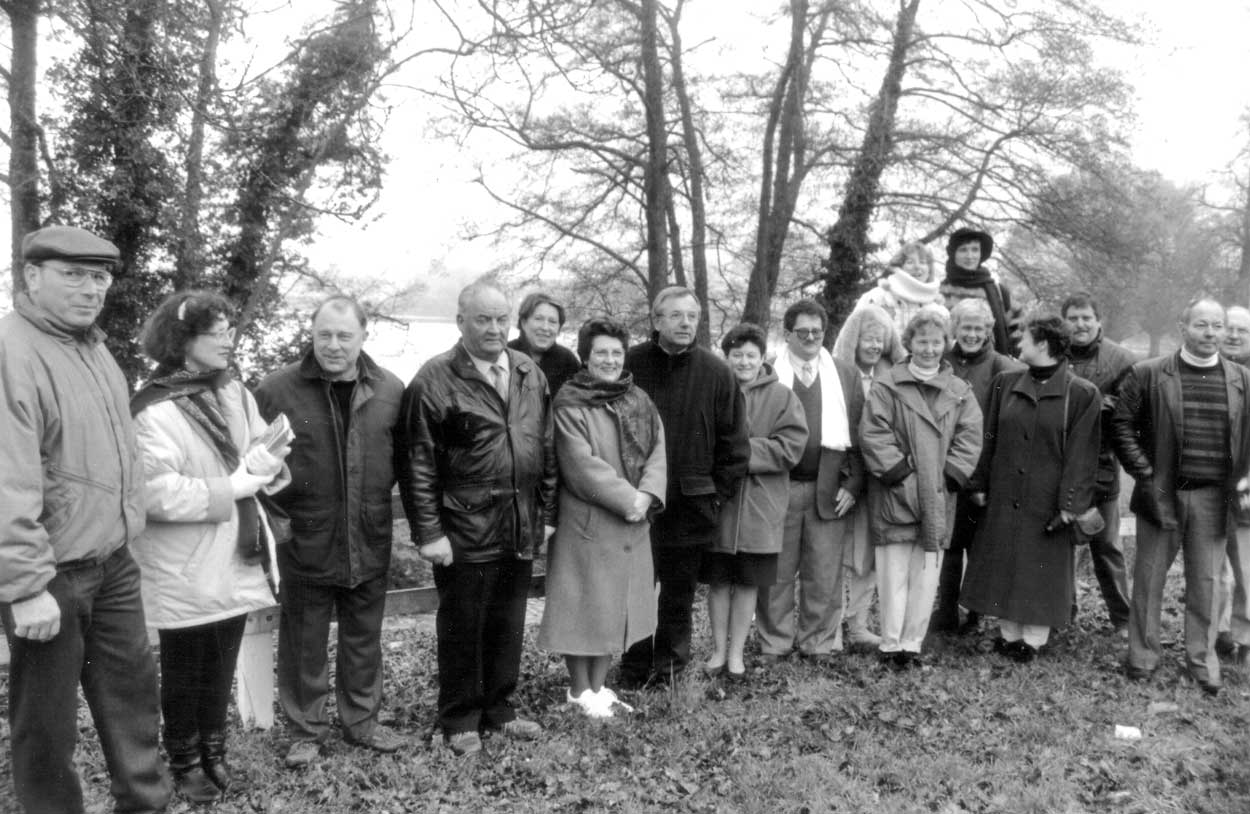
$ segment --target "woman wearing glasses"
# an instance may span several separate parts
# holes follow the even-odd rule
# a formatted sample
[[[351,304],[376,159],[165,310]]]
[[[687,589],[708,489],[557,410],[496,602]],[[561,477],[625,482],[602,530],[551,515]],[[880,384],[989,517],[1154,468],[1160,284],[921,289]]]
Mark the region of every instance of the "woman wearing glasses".
[[[254,497],[259,490],[276,491],[290,480],[283,462],[287,447],[268,448],[256,438],[267,429],[252,396],[228,371],[235,333],[229,324],[235,309],[223,296],[194,290],[171,295],[152,313],[141,334],[142,349],[158,366],[130,404],[144,461],[147,528],[132,546],[142,571],[142,591],[148,624],[159,629],[163,738],[178,792],[193,802],[212,802],[230,787],[232,779],[225,757],[225,729],[229,694],[247,613],[274,603],[263,564],[273,538],[265,514]]]

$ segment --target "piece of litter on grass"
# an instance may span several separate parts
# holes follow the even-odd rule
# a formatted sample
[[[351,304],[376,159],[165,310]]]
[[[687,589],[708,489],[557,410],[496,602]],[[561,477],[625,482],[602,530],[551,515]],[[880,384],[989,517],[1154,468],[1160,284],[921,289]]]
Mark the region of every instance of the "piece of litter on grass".
[[[1114,737],[1118,739],[1129,740],[1139,740],[1143,737],[1140,728],[1132,726],[1120,725],[1116,724],[1114,731]]]
[[[390,642],[387,646],[389,650],[397,650],[404,646],[404,642],[400,641],[393,641],[395,642]]]
[[[1149,714],[1161,714],[1174,713],[1179,711],[1179,705],[1173,702],[1152,702],[1148,707]]]

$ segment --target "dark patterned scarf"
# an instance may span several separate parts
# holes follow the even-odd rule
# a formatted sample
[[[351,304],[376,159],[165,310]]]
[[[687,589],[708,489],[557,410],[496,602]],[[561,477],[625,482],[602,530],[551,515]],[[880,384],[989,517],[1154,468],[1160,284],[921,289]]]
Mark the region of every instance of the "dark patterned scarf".
[[[644,467],[654,447],[656,434],[652,426],[653,412],[648,399],[634,386],[631,373],[623,373],[618,380],[609,382],[595,378],[583,367],[557,393],[553,406],[557,409],[563,406],[607,407],[617,426],[623,469],[627,480],[636,487],[640,481]]]
[[[229,370],[198,372],[178,370],[161,376],[160,371],[137,392],[130,402],[131,415],[136,416],[149,406],[166,401],[173,401],[185,418],[209,440],[229,472],[233,473],[239,466],[241,455],[234,443],[217,394],[232,381]],[[239,518],[237,545],[239,553],[247,562],[257,562],[264,556],[266,549],[260,538],[257,502],[253,497],[236,500]]]

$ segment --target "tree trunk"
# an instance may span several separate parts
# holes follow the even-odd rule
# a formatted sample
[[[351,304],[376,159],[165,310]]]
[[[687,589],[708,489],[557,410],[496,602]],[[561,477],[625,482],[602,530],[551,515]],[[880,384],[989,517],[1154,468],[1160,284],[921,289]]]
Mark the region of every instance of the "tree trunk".
[[[224,20],[224,0],[206,0],[209,13],[209,24],[198,68],[198,80],[185,162],[186,181],[179,219],[179,235],[174,249],[175,265],[172,283],[175,291],[193,287],[195,281],[203,272],[203,238],[199,218],[203,195],[203,161],[204,135],[210,100],[214,91],[217,52]]]
[[[791,29],[788,56],[773,92],[763,143],[763,165],[758,212],[755,258],[748,284],[742,320],[768,327],[771,315],[771,300],[775,292],[780,270],[780,261],[803,171],[802,166],[804,143],[803,108],[808,82],[805,39],[808,7],[808,0],[791,0]],[[823,21],[813,38],[814,43],[823,28]]]
[[[1239,227],[1240,256],[1239,260],[1235,301],[1240,302],[1250,302],[1250,177],[1248,177],[1244,189],[1244,199],[1242,203],[1241,217]]]
[[[10,155],[8,177],[10,192],[11,255],[14,296],[25,289],[21,248],[23,237],[40,226],[40,181],[38,159],[38,145],[39,133],[36,115],[37,58],[39,0],[12,0],[4,5],[10,23],[12,46],[8,92],[7,96],[10,109]]]
[[[704,169],[698,131],[695,126],[691,103],[685,81],[682,56],[683,47],[679,27],[683,4],[679,2],[674,13],[668,20],[670,33],[672,85],[679,105],[683,143],[686,157],[691,216],[690,252],[694,289],[701,305],[702,313],[696,339],[704,347],[711,345],[710,312],[708,297],[708,269],[706,255],[706,212],[704,196]]]
[[[644,183],[648,268],[648,298],[650,302],[668,284],[666,202],[667,177],[667,152],[666,123],[664,110],[662,69],[658,55],[657,0],[641,0],[641,55],[644,83],[644,101],[648,150]]]
[[[840,326],[853,304],[862,274],[864,257],[869,253],[868,234],[871,220],[880,192],[880,179],[889,162],[894,145],[894,129],[902,82],[920,0],[907,0],[900,8],[889,61],[881,87],[871,109],[863,141],[851,171],[837,219],[826,236],[831,251],[825,265],[825,283],[822,299],[833,326]],[[831,343],[835,332],[826,333],[826,341]]]

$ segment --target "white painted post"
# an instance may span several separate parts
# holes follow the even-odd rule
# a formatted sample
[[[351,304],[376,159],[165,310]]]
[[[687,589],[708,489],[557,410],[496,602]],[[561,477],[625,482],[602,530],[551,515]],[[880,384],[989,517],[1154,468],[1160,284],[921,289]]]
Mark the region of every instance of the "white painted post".
[[[274,657],[272,631],[277,627],[279,610],[276,606],[248,614],[236,669],[236,701],[242,722],[245,727],[253,726],[262,729],[270,729],[274,724]]]

